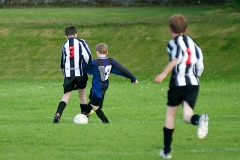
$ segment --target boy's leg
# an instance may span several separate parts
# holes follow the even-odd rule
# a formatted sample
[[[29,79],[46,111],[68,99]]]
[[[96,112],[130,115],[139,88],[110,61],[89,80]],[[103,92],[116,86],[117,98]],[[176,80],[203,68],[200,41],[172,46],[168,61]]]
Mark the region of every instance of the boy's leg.
[[[184,119],[186,123],[190,123],[194,125],[197,125],[198,127],[197,133],[199,138],[202,139],[206,137],[208,133],[208,124],[209,118],[207,114],[204,114],[200,116],[201,115],[195,114],[194,115],[193,110],[188,103],[189,102],[183,101],[183,113]]]
[[[92,105],[93,104],[90,104],[95,111],[97,115],[102,121],[104,123],[109,123],[109,122],[103,111],[102,112],[101,107]]]
[[[86,73],[84,76],[78,77],[74,80],[76,80],[75,83],[76,81],[76,86],[75,86],[78,91],[78,94],[80,102],[80,111],[81,113],[86,115],[87,102],[86,93],[86,87],[88,79],[88,77]]]
[[[166,155],[171,153],[171,145],[173,140],[174,124],[175,119],[178,107],[179,106],[168,106],[167,109],[166,116],[166,120],[165,125],[163,129],[164,139],[164,154]]]
[[[84,89],[78,89],[78,94],[80,102],[80,109],[81,113],[86,115],[87,102],[86,95],[86,90]]]
[[[104,112],[100,109],[102,108],[99,108],[96,110],[95,111],[97,115],[102,121],[104,123],[109,123],[108,119],[107,118],[104,114]]]
[[[85,87],[84,89],[78,89],[78,93],[81,104],[87,104],[86,91]]]
[[[67,104],[70,98],[71,92],[68,92],[64,93],[64,94],[61,100],[62,101],[63,101]]]
[[[190,124],[192,123],[194,125],[198,125],[198,121],[200,116],[198,115],[194,115],[194,113],[193,109],[189,106],[188,102],[184,101],[183,100],[182,106],[183,104],[183,118],[185,122],[186,123]]]
[[[164,145],[163,152],[166,156],[166,154],[171,154],[171,146],[173,138],[173,135],[174,129],[169,129],[165,127],[163,128],[164,140]]]
[[[66,106],[66,105],[70,98],[71,92],[66,92],[63,96],[60,102],[59,102],[57,110],[54,117],[53,123],[60,123],[60,118]]]
[[[190,123],[191,123],[194,125],[198,125],[198,127],[197,134],[200,139],[202,139],[206,137],[208,133],[208,124],[209,118],[207,114],[204,114],[200,116],[196,114],[193,113],[194,108],[197,101],[197,99],[199,92],[199,86],[187,86],[189,87],[185,87],[186,91],[187,91],[185,95],[184,93],[184,99],[183,103],[184,115],[185,122]]]
[[[62,101],[60,101],[58,105],[57,111],[56,111],[55,115],[59,117],[61,116],[66,106],[66,102]]]
[[[80,108],[81,114],[83,114],[87,115],[87,111],[85,110],[87,110],[87,106],[89,105],[85,104],[81,104],[80,102]]]
[[[53,123],[58,123],[59,125],[60,122],[60,118],[64,109],[65,109],[66,105],[67,104],[63,101],[60,101],[58,105],[58,107],[54,117]]]
[[[91,105],[91,101],[90,101],[87,106],[86,109],[86,115],[90,114],[91,110],[93,109]]]

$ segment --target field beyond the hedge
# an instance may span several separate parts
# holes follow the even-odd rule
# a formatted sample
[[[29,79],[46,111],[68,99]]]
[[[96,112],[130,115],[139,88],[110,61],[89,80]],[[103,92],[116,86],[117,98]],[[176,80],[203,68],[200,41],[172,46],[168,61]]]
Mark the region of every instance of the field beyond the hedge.
[[[161,159],[158,155],[163,143],[163,136],[162,129],[164,124],[169,76],[160,84],[156,84],[153,80],[167,64],[169,58],[166,52],[166,44],[171,37],[168,31],[168,18],[173,14],[180,13],[186,16],[189,22],[189,29],[186,34],[192,37],[203,50],[205,68],[204,75],[200,78],[201,88],[195,111],[197,114],[208,113],[210,118],[208,137],[203,140],[198,139],[196,133],[197,127],[185,124],[182,118],[182,107],[180,107],[176,119],[173,146],[173,159],[186,160],[234,160],[240,158],[240,130],[239,126],[240,120],[239,98],[240,86],[239,62],[240,38],[239,13],[210,6],[211,7],[170,7],[112,8],[28,8],[0,9],[0,45],[1,51],[0,66],[0,129],[1,133],[0,140],[0,159],[9,160],[76,160],[80,159],[93,160],[154,160]],[[95,59],[95,46],[102,41],[109,45],[109,56],[117,60],[132,72],[138,79],[140,83],[136,85],[131,84],[130,80],[114,75],[110,75],[110,85],[105,97],[103,110],[110,121],[109,125],[102,124],[96,114],[90,116],[88,125],[77,125],[73,123],[74,116],[79,113],[79,102],[77,96],[77,92],[73,92],[59,125],[53,125],[52,123],[55,112],[63,91],[62,87],[63,79],[59,66],[61,46],[64,42],[64,28],[69,25],[74,25],[78,28],[79,36],[87,41]],[[91,86],[91,75],[87,88],[87,97]]]

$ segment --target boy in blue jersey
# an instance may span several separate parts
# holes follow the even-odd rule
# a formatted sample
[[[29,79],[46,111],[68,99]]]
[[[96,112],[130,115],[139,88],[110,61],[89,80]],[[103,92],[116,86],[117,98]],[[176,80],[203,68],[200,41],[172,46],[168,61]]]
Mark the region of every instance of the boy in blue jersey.
[[[138,82],[135,76],[129,71],[119,63],[113,59],[107,57],[108,53],[108,48],[107,44],[103,43],[101,43],[96,46],[96,52],[98,59],[93,61],[89,64],[83,67],[85,73],[91,74],[93,75],[92,82],[92,88],[90,89],[90,93],[89,97],[90,101],[87,108],[87,114],[89,114],[92,109],[96,112],[97,116],[101,119],[103,123],[109,123],[109,121],[102,110],[104,100],[104,96],[107,89],[108,89],[109,83],[108,79],[110,75],[110,73],[112,73],[131,79],[131,83],[137,84]]]
[[[53,121],[53,123],[58,124],[60,123],[60,119],[65,108],[70,98],[71,92],[71,91],[76,90],[78,90],[78,94],[80,102],[80,109],[84,114],[87,107],[87,102],[86,93],[85,89],[87,84],[88,78],[87,74],[84,74],[83,71],[82,67],[84,64],[88,64],[92,59],[92,55],[88,46],[84,39],[77,39],[77,30],[75,26],[69,26],[65,28],[65,36],[66,40],[64,44],[62,46],[61,57],[60,66],[63,72],[64,78],[63,89],[64,87],[64,93],[61,100],[58,105]]]
[[[163,130],[163,136],[164,146],[160,153],[160,157],[167,159],[172,159],[171,150],[171,146],[174,129],[174,123],[178,108],[181,103],[183,107],[183,118],[186,123],[198,126],[197,134],[200,139],[206,138],[208,131],[208,121],[209,119],[207,114],[197,115],[199,114],[194,114],[194,109],[197,99],[199,91],[199,81],[198,77],[202,75],[204,68],[202,51],[194,41],[188,36],[184,35],[188,25],[185,17],[181,15],[173,15],[169,21],[170,34],[172,35],[173,39],[168,42],[167,47],[167,51],[170,57],[170,61],[166,68],[163,71],[163,72],[156,76],[155,81],[157,83],[161,83],[171,70],[172,74],[169,84],[167,107],[165,124]]]

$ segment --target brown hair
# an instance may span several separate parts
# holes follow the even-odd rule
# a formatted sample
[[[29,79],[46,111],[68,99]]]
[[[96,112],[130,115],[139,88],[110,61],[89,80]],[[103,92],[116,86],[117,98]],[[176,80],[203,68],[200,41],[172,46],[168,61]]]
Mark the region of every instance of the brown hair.
[[[185,17],[184,16],[180,14],[178,14],[171,16],[171,18],[169,20],[169,26],[172,30],[174,33],[184,33],[186,30],[188,26],[188,23]]]
[[[101,54],[107,54],[108,52],[108,45],[104,43],[99,43],[96,47],[96,51],[97,51]]]
[[[65,36],[69,36],[77,34],[77,30],[75,26],[69,26],[65,28]]]

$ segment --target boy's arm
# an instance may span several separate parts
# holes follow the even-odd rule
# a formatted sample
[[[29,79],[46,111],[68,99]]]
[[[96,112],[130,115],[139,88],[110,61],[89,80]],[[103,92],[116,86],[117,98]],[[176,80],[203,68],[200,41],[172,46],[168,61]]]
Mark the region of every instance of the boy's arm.
[[[195,70],[196,74],[198,77],[201,76],[204,70],[203,56],[202,51],[197,45],[196,47],[196,54],[198,61],[197,61]]]
[[[64,57],[64,47],[62,47],[61,54],[60,68],[63,69],[64,67],[64,60],[65,62]]]
[[[93,67],[92,63],[90,63],[88,64],[83,66],[83,72],[87,74],[93,74],[94,72],[94,65]]]
[[[82,55],[85,63],[87,64],[91,62],[92,60],[92,55],[90,50],[86,42],[82,39],[79,40],[82,46]]]
[[[156,84],[157,83],[161,83],[163,80],[173,68],[177,65],[178,59],[173,59],[175,60],[170,61],[166,67],[163,71],[163,72],[158,75],[157,76],[155,79]]]
[[[63,76],[65,73],[64,74],[65,70],[64,72],[65,59],[65,55],[64,57],[65,52],[65,48],[66,47],[62,46],[61,55],[60,67],[62,70]]]
[[[112,59],[112,66],[111,73],[112,73],[128,78],[130,78],[132,83],[137,84],[138,82],[136,78],[129,70],[124,67],[119,63],[116,61]]]

